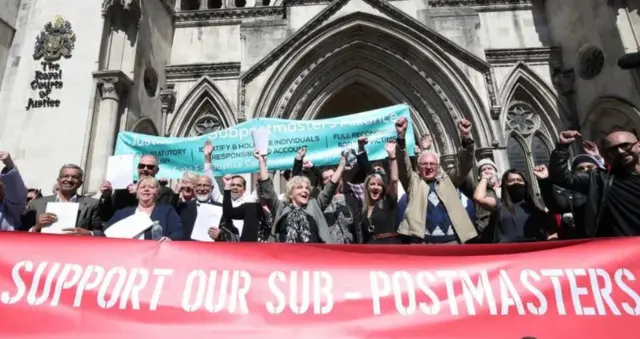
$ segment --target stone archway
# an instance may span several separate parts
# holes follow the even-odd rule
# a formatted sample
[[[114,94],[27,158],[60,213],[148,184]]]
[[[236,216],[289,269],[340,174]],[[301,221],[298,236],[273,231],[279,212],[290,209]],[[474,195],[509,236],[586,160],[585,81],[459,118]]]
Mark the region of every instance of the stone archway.
[[[640,111],[630,103],[621,99],[610,97],[595,100],[588,112],[582,125],[583,137],[588,140],[592,140],[598,144],[611,132],[615,130],[624,130],[632,132],[636,134],[640,131]]]
[[[337,91],[333,92],[330,96],[323,104],[314,118],[321,119],[329,118],[346,114],[351,114],[373,110],[394,105],[397,103],[390,99],[384,94],[369,85],[356,81],[345,86]]]
[[[454,62],[436,46],[428,45],[401,24],[372,14],[355,13],[337,19],[303,39],[301,43],[284,56],[264,86],[255,106],[254,117],[267,116],[294,119],[311,119],[325,117],[328,111],[348,111],[365,105],[355,106],[354,102],[349,103],[352,107],[335,107],[337,100],[350,91],[360,90],[360,94],[379,93],[377,104],[382,104],[385,97],[391,104],[406,103],[412,107],[412,116],[417,135],[429,131],[434,137],[436,148],[443,154],[453,154],[460,145],[455,121],[463,117],[474,122],[474,137],[479,147],[489,147],[496,135],[487,110],[465,75],[459,70]],[[373,107],[377,103],[368,103]]]

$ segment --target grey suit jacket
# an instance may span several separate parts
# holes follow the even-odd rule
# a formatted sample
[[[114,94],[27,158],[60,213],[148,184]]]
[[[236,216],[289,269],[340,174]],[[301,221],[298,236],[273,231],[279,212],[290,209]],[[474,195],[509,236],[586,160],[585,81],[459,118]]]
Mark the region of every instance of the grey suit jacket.
[[[92,231],[96,230],[100,231],[103,228],[99,213],[99,201],[93,198],[84,196],[78,196],[79,210],[77,221],[75,227],[83,228]],[[21,229],[26,231],[35,225],[38,217],[42,214],[46,212],[47,203],[56,201],[56,195],[51,195],[40,198],[31,201],[29,205],[23,221]]]

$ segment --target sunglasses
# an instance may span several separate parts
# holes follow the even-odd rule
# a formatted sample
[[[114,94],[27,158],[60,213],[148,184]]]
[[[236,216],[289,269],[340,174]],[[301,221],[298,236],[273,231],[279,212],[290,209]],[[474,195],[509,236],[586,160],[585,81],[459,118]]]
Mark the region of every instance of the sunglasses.
[[[143,169],[154,170],[156,167],[156,165],[142,164],[138,164],[138,169]]]
[[[631,148],[637,144],[637,142],[624,142],[619,144],[608,147],[604,150],[608,153],[616,153],[620,149],[626,152],[627,152],[632,149]]]

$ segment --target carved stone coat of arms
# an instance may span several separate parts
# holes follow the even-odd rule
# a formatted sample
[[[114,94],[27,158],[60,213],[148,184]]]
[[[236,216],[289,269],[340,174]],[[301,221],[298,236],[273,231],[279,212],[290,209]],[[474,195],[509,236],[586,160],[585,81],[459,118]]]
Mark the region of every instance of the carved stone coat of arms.
[[[35,60],[44,59],[47,61],[57,61],[62,57],[67,58],[71,57],[75,45],[76,37],[73,31],[70,23],[61,16],[57,15],[52,22],[47,23],[44,28],[36,39],[33,56]]]

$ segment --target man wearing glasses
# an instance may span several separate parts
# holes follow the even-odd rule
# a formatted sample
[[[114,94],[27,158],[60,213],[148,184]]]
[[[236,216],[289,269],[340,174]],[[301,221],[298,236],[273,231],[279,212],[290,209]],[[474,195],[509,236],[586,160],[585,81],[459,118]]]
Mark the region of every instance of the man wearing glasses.
[[[113,190],[110,182],[104,182],[100,188],[101,195],[100,202],[100,216],[102,220],[106,222],[112,217],[116,210],[128,207],[133,207],[138,205],[136,195],[137,185],[134,181],[127,189]],[[137,168],[139,178],[148,176],[155,177],[159,170],[158,162],[156,157],[152,155],[145,155],[140,158]],[[158,204],[168,204],[176,207],[178,200],[178,195],[165,185],[161,185],[159,189],[159,193],[157,201]]]
[[[616,131],[609,134],[604,141],[604,158],[611,167],[610,171],[601,168],[591,171],[573,171],[569,168],[570,146],[580,135],[579,131],[569,131],[560,132],[558,145],[552,153],[550,164],[550,176],[554,184],[564,188],[583,193],[587,196],[587,202],[584,214],[584,233],[590,237],[602,237],[635,236],[640,235],[640,143],[634,133],[623,131]]]

